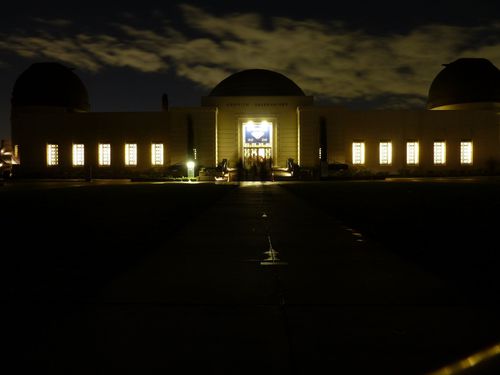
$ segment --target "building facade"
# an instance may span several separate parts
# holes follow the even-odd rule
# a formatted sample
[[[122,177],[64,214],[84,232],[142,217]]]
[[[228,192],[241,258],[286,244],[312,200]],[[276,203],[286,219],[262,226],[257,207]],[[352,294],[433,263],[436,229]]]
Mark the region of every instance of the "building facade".
[[[168,176],[173,166],[183,166],[189,161],[195,162],[197,172],[212,169],[225,160],[230,167],[250,168],[262,162],[277,171],[284,171],[293,164],[319,177],[335,174],[338,169],[347,174],[416,175],[449,175],[498,173],[500,169],[500,71],[487,59],[460,59],[446,65],[430,85],[427,110],[350,110],[335,106],[319,106],[292,81],[283,75],[272,71],[257,69],[246,70],[233,74],[221,82],[206,96],[201,98],[201,107],[169,107],[165,97],[162,111],[115,113],[91,112],[86,88],[74,72],[58,63],[34,63],[17,80],[13,88],[11,120],[14,153],[19,163],[14,174],[20,176],[43,177],[75,177],[114,178],[144,176],[157,177]]]

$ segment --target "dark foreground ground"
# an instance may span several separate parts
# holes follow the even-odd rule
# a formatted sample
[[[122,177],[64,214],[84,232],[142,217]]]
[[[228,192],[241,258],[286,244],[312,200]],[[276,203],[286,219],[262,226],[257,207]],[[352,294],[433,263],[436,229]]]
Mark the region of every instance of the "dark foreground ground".
[[[78,374],[101,373],[177,373],[252,374],[259,373],[424,374],[454,363],[500,343],[500,293],[498,239],[500,196],[500,179],[413,180],[224,185],[184,183],[151,184],[90,182],[44,183],[9,182],[0,188],[2,206],[2,282],[3,338],[8,347],[5,364],[13,365],[9,373],[23,372]],[[459,374],[500,373],[499,357],[471,366],[480,355],[460,364],[470,369]],[[274,255],[276,263],[265,261]]]

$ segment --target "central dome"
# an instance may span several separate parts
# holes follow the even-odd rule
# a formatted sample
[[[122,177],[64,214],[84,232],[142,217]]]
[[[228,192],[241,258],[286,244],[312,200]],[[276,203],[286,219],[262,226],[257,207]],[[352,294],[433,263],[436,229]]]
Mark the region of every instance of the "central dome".
[[[209,96],[306,96],[300,87],[287,77],[279,73],[268,70],[260,69],[250,69],[235,73],[222,81],[212,90]]]

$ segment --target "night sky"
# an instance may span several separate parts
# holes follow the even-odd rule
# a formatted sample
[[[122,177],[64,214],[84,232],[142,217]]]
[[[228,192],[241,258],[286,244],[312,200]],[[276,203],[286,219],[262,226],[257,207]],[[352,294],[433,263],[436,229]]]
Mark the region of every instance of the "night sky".
[[[345,2],[308,0],[303,2],[293,1],[163,1],[77,2],[69,1],[63,2],[44,1],[32,2],[19,1],[11,5],[2,4],[0,30],[0,138],[10,137],[10,96],[15,79],[33,62],[58,61],[75,69],[89,91],[92,111],[160,111],[162,93],[167,93],[172,106],[199,106],[201,95],[206,95],[221,80],[231,73],[248,68],[261,68],[274,70],[286,75],[297,83],[307,95],[314,95],[319,104],[339,104],[354,108],[423,108],[430,82],[441,69],[441,64],[451,62],[460,57],[486,57],[500,68],[500,1],[362,1],[350,0]]]

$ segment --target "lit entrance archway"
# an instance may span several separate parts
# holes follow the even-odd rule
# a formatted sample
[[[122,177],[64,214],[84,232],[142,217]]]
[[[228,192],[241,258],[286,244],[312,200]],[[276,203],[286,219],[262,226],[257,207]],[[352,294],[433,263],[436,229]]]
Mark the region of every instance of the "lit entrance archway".
[[[271,167],[272,157],[272,145],[273,123],[262,119],[262,121],[251,121],[243,122],[243,160],[245,168],[250,168],[254,166],[258,166],[264,164],[268,164],[268,167]]]

